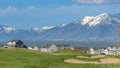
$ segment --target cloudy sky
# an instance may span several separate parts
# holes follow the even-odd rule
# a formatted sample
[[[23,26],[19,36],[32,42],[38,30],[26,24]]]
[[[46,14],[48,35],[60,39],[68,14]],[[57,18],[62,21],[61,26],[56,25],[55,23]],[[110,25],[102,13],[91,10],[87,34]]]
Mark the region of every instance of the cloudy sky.
[[[0,24],[6,25],[8,26],[12,26],[17,28],[20,29],[24,28],[25,29],[36,27],[49,26],[53,26],[65,23],[68,23],[75,19],[77,19],[86,16],[94,16],[103,13],[115,14],[120,13],[120,0],[0,0]]]

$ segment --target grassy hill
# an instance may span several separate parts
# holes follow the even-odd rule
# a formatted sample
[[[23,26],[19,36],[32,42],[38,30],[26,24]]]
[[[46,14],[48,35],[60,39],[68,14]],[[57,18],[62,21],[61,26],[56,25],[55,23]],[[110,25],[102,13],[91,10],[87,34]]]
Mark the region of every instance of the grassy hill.
[[[77,51],[65,50],[60,51],[55,53],[43,53],[35,51],[28,50],[24,49],[0,49],[0,68],[119,68],[120,66],[120,64],[72,64],[63,62],[64,59],[71,58],[76,58],[76,55],[88,56],[89,54],[82,53]],[[96,59],[85,59],[86,61],[90,60],[91,61],[96,61]],[[83,58],[82,60],[84,60]]]

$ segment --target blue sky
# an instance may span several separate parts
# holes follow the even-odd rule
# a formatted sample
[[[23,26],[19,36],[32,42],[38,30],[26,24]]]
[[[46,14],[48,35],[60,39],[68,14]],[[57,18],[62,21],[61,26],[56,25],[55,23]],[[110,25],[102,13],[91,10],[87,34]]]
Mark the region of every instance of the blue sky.
[[[12,26],[19,29],[23,29],[21,28],[27,29],[35,27],[50,26],[54,25],[53,26],[65,23],[68,23],[75,19],[77,19],[86,16],[94,16],[103,13],[115,14],[120,13],[120,0],[0,0],[0,24],[6,25],[8,26]]]

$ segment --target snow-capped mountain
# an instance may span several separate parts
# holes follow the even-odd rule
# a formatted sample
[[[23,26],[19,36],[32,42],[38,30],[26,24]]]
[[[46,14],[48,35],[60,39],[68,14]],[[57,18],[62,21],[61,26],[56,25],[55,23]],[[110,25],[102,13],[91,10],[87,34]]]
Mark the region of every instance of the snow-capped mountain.
[[[101,14],[95,17],[91,16],[87,16],[82,19],[79,20],[79,19],[73,22],[78,23],[82,23],[80,24],[84,25],[88,24],[90,27],[95,26],[101,24],[111,24],[115,22],[116,22],[120,23],[120,20],[117,18],[113,17],[110,15],[106,13],[102,13],[104,14]]]
[[[36,27],[31,30],[38,32],[42,32],[53,28],[55,26],[45,26],[41,28],[37,27]]]
[[[7,26],[1,25],[0,26],[0,32],[6,32],[7,33],[15,31],[15,28]]]
[[[15,30],[15,28],[0,25],[0,32],[4,32],[2,33],[0,33],[0,39],[5,40],[14,39],[31,40],[109,40],[114,39],[112,40],[116,39],[116,30],[117,28],[120,24],[120,18],[116,17],[116,16],[105,13],[95,16],[87,16],[73,21],[67,24],[63,24],[56,26],[52,27],[54,26],[46,26],[41,28],[37,27],[34,28],[30,30]]]
[[[120,26],[120,19],[117,18],[109,14],[105,13],[95,16],[88,16],[72,21],[72,22],[65,25],[63,24],[59,26],[57,26],[45,32],[41,33],[38,38],[41,37],[41,39],[45,39],[48,40],[46,39],[52,40],[50,39],[55,39],[59,40],[57,39],[70,40],[79,40],[94,39],[114,39],[116,36],[116,28],[119,24]]]

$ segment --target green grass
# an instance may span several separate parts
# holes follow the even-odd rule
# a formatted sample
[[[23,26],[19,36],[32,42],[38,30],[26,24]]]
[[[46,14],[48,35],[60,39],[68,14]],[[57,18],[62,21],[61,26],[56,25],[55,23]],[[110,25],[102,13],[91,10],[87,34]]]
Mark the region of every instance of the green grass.
[[[120,64],[115,65],[111,64],[96,65],[94,64],[71,64],[63,62],[64,59],[71,58],[77,58],[74,56],[78,55],[81,55],[88,56],[89,54],[84,53],[76,51],[67,50],[63,50],[55,53],[43,53],[35,51],[28,50],[24,49],[0,49],[0,68],[120,68]],[[81,60],[91,61],[95,60],[95,61],[98,59],[83,59]],[[63,54],[61,55],[52,55],[54,54]],[[68,53],[64,55],[63,53]]]

